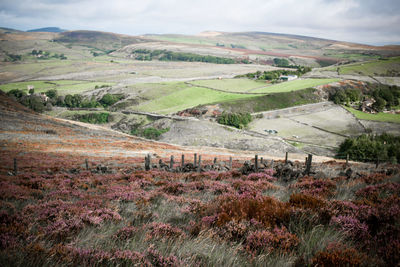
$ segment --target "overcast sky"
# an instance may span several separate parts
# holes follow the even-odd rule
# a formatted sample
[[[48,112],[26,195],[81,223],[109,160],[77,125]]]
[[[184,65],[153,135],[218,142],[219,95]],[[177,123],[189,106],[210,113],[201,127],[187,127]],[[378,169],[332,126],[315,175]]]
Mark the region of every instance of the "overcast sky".
[[[54,26],[70,30],[87,29],[137,35],[149,33],[170,33],[195,34],[207,30],[234,32],[245,31],[258,31],[284,33],[311,36],[344,41],[373,44],[384,44],[393,43],[400,44],[400,0],[245,0],[94,0],[0,0],[0,27],[5,27],[23,30]]]

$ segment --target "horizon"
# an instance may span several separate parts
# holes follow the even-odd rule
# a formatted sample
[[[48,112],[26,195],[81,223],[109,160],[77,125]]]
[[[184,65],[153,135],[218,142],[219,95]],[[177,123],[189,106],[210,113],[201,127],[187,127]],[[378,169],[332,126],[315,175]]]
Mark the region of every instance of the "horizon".
[[[207,29],[225,32],[264,32],[306,36],[324,39],[372,45],[400,44],[400,9],[400,2],[395,0],[386,0],[378,2],[371,0],[341,0],[337,1],[327,0],[310,0],[299,3],[293,0],[278,1],[274,0],[252,0],[247,2],[222,0],[212,2],[207,0],[202,1],[164,0],[151,0],[144,2],[121,0],[117,0],[112,3],[104,0],[95,1],[87,0],[80,1],[70,0],[53,2],[46,0],[23,0],[16,2],[0,2],[0,20],[6,28],[28,30],[47,27],[55,25],[60,28],[71,30],[78,29],[110,32],[137,36],[147,34],[172,34],[195,35]]]

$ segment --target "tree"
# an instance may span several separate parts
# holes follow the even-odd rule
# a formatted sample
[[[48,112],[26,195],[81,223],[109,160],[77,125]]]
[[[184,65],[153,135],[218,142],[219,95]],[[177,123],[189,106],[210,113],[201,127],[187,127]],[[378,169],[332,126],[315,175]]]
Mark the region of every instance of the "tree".
[[[45,92],[46,96],[47,96],[51,99],[56,99],[58,95],[58,91],[55,89],[51,89],[47,91],[46,90],[46,94]]]
[[[376,101],[372,106],[375,110],[379,112],[383,111],[383,109],[384,109],[386,105],[386,101],[382,98],[380,97],[378,97],[374,100]]]

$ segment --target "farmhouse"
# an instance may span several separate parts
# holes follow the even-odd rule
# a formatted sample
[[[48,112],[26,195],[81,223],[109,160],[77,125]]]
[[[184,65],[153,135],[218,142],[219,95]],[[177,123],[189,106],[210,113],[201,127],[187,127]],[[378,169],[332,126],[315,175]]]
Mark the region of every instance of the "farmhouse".
[[[283,81],[289,81],[297,79],[299,77],[296,75],[281,75],[279,79]]]

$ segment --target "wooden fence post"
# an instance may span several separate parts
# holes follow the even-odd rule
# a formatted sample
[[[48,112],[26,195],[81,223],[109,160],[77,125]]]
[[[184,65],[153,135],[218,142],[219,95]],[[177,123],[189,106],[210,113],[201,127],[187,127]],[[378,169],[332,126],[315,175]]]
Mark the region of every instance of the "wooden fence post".
[[[229,160],[229,167],[231,171],[232,168],[232,157],[230,157]]]
[[[170,157],[170,166],[169,166],[172,171],[174,164],[174,157],[172,154]]]
[[[346,165],[344,166],[348,167],[349,155],[348,153],[346,156]]]
[[[258,172],[258,155],[255,155],[255,171]]]
[[[213,164],[216,165],[217,161],[217,157],[215,157],[213,161]]]
[[[286,152],[285,157],[285,164],[289,163],[288,162],[288,152]]]
[[[196,171],[201,172],[201,155],[199,155],[198,164],[198,170]]]
[[[145,158],[145,170],[148,171],[151,169],[151,157],[149,153]]]
[[[14,159],[14,175],[17,175],[18,173],[17,159],[15,157]]]
[[[308,154],[308,157],[306,169],[306,173],[307,175],[309,174],[311,170],[312,158],[312,154]]]
[[[194,156],[194,167],[196,167],[197,159],[197,153],[195,153]]]
[[[88,159],[85,159],[85,162],[86,170],[90,169],[89,168]]]
[[[181,159],[181,167],[184,168],[184,154],[182,154]]]

